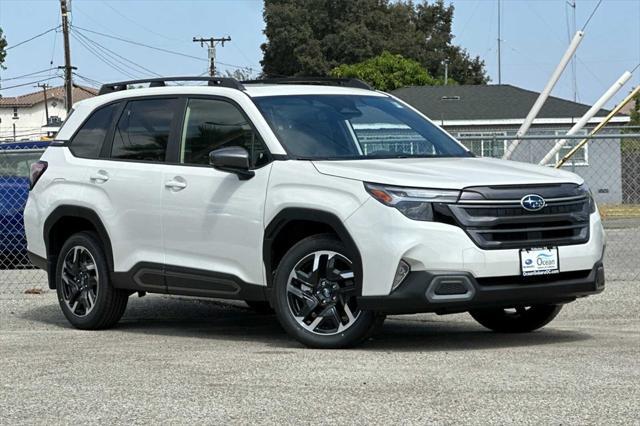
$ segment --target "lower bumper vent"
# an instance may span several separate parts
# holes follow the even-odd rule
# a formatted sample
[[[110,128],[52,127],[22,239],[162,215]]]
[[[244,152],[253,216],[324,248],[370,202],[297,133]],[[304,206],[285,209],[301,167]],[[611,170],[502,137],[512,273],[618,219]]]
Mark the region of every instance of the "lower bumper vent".
[[[475,294],[475,289],[468,277],[452,275],[450,276],[439,276],[433,279],[426,292],[426,298],[432,302],[459,301],[471,300]]]

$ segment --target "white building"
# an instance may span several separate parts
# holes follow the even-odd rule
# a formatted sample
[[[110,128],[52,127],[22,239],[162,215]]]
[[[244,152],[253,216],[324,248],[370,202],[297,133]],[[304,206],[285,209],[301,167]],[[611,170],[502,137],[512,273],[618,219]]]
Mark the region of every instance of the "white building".
[[[48,88],[47,93],[47,101],[49,120],[47,124],[43,89],[27,94],[14,97],[0,97],[0,142],[18,140],[38,140],[42,137],[47,135],[47,130],[57,130],[60,124],[66,117],[66,112],[64,98],[64,86]],[[73,102],[95,96],[98,91],[89,87],[74,85],[72,93]]]

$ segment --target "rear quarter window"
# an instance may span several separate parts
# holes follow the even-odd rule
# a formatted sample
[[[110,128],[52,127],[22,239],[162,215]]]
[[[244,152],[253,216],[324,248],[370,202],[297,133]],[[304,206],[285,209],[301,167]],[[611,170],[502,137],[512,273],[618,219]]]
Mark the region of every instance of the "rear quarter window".
[[[72,153],[77,157],[94,159],[99,157],[101,150],[119,104],[110,104],[93,112],[89,118],[81,127],[72,139],[69,146]]]

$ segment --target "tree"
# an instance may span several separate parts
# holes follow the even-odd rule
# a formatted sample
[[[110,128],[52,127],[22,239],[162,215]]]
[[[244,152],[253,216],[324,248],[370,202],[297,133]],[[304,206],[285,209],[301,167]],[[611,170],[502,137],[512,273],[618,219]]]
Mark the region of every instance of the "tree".
[[[238,68],[231,71],[226,69],[223,76],[229,78],[233,78],[239,81],[247,80],[251,80],[252,78],[252,70],[249,68]]]
[[[262,62],[264,74],[271,77],[300,75],[315,76],[328,76],[331,70],[343,64],[352,65],[380,55],[385,51],[418,61],[431,76],[443,77],[444,72],[444,59],[449,60],[449,76],[460,84],[482,84],[488,81],[483,61],[478,57],[472,58],[466,50],[453,44],[451,29],[454,9],[452,5],[446,6],[442,0],[431,3],[415,4],[411,1],[365,0],[265,0],[264,17],[266,24],[264,32],[268,41],[261,46],[264,54]]]
[[[7,68],[3,65],[6,57],[6,49],[7,43],[6,38],[3,34],[3,31],[1,27],[0,29],[0,69],[5,69]]]
[[[331,70],[330,76],[342,78],[347,77],[358,78],[368,83],[378,90],[389,91],[402,87],[412,85],[431,85],[442,84],[442,82],[433,78],[420,63],[414,60],[405,58],[397,54],[395,55],[385,51],[380,55],[356,64],[349,65],[343,64]]]

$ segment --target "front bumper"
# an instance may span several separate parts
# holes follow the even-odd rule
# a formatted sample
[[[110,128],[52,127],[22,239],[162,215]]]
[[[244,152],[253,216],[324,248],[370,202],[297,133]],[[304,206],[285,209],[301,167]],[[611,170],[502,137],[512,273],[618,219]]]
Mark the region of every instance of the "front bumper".
[[[403,314],[433,312],[441,314],[461,312],[484,308],[507,308],[520,305],[551,304],[559,304],[571,302],[577,298],[603,292],[605,284],[604,269],[602,262],[597,262],[591,270],[568,272],[538,278],[532,283],[521,277],[501,277],[476,279],[468,272],[459,272],[434,273],[426,271],[412,272],[398,288],[387,296],[362,296],[358,298],[359,309],[369,310],[387,314]]]
[[[476,279],[513,277],[520,275],[520,250],[516,248],[510,249],[494,249],[488,250],[478,247],[460,227],[443,223],[411,220],[395,209],[385,206],[372,198],[367,201],[345,221],[346,227],[360,251],[363,275],[361,296],[388,296],[391,292],[391,287],[398,264],[402,259],[409,264],[412,272],[451,273],[466,272]],[[589,240],[583,244],[558,246],[560,272],[565,273],[589,270],[602,259],[605,242],[605,236],[599,215],[594,213],[590,215]]]

